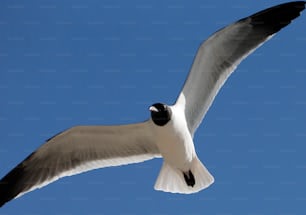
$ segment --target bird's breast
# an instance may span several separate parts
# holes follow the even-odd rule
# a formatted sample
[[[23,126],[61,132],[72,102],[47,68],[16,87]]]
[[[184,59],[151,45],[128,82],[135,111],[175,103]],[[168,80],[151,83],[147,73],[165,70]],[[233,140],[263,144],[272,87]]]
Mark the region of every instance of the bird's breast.
[[[191,164],[191,162],[195,155],[195,151],[193,141],[187,126],[182,123],[181,124],[176,121],[169,123],[170,124],[156,129],[156,142],[162,156],[167,163],[184,171],[188,170]]]

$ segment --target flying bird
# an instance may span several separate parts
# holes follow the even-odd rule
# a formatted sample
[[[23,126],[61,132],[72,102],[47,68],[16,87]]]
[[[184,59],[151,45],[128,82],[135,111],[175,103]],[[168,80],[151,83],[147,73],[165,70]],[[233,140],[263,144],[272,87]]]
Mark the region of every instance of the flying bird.
[[[293,19],[297,18],[305,8],[305,1],[296,1],[278,5],[259,12],[238,21],[216,32],[200,45],[186,81],[175,103],[171,105],[160,103],[153,104],[149,109],[151,115],[148,120],[140,123],[124,125],[104,126],[76,126],[62,132],[47,140],[44,144],[31,154],[0,180],[0,207],[9,201],[35,189],[40,188],[63,177],[72,175],[99,168],[142,162],[150,159],[162,157],[163,163],[154,188],[161,191],[187,194],[197,192],[211,185],[214,181],[213,177],[199,159],[194,147],[193,136],[221,87],[240,62],[281,29],[291,23]]]

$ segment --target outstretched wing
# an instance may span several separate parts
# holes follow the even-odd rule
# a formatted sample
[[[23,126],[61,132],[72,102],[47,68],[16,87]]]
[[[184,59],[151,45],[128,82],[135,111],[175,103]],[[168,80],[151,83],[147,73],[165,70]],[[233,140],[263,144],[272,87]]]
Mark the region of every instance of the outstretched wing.
[[[184,108],[187,123],[191,134],[193,135],[213,101],[217,93],[231,73],[233,72],[240,62],[282,28],[286,26],[294,19],[299,16],[301,11],[305,8],[305,1],[298,1],[283,4],[276,6],[267,9],[240,20],[218,31],[206,40],[200,47],[195,58],[190,72],[183,88],[175,104]]]
[[[155,157],[160,157],[159,151],[153,140],[149,125],[149,121],[143,123],[118,126],[77,126],[63,132],[50,139],[43,145],[13,169],[4,177],[0,180],[0,207],[10,200],[34,189],[42,187],[62,177],[69,176],[94,169],[105,167],[122,165],[140,162],[151,159]]]

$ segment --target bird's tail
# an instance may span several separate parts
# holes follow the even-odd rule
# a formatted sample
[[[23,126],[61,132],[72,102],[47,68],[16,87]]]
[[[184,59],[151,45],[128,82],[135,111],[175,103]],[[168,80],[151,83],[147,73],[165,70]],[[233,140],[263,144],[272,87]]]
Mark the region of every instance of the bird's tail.
[[[206,188],[211,185],[214,181],[213,177],[197,157],[196,156],[192,162],[192,165],[189,171],[185,172],[171,166],[165,160],[164,162],[156,182],[154,188],[161,191],[174,193],[178,193],[187,194],[194,193]]]

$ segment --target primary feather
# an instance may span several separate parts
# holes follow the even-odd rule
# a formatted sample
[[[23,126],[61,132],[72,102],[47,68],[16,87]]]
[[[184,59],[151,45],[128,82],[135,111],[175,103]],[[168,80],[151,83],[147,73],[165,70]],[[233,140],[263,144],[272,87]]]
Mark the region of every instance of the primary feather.
[[[7,174],[0,182],[0,206],[14,198],[34,189],[42,187],[60,178],[73,175],[94,169],[105,167],[115,166],[141,162],[147,160],[160,156],[159,150],[153,140],[152,135],[149,131],[149,121],[143,123],[118,126],[77,126],[63,132],[50,139],[43,145]]]
[[[305,1],[297,1],[283,4],[267,9],[240,20],[235,23],[224,28],[218,31],[206,40],[200,47],[197,53],[185,84],[175,104],[184,106],[186,118],[190,132],[194,134],[213,101],[219,90],[229,76],[236,68],[240,62],[266,41],[272,37],[278,31],[289,24],[294,19],[299,16],[301,11],[305,8]]]

